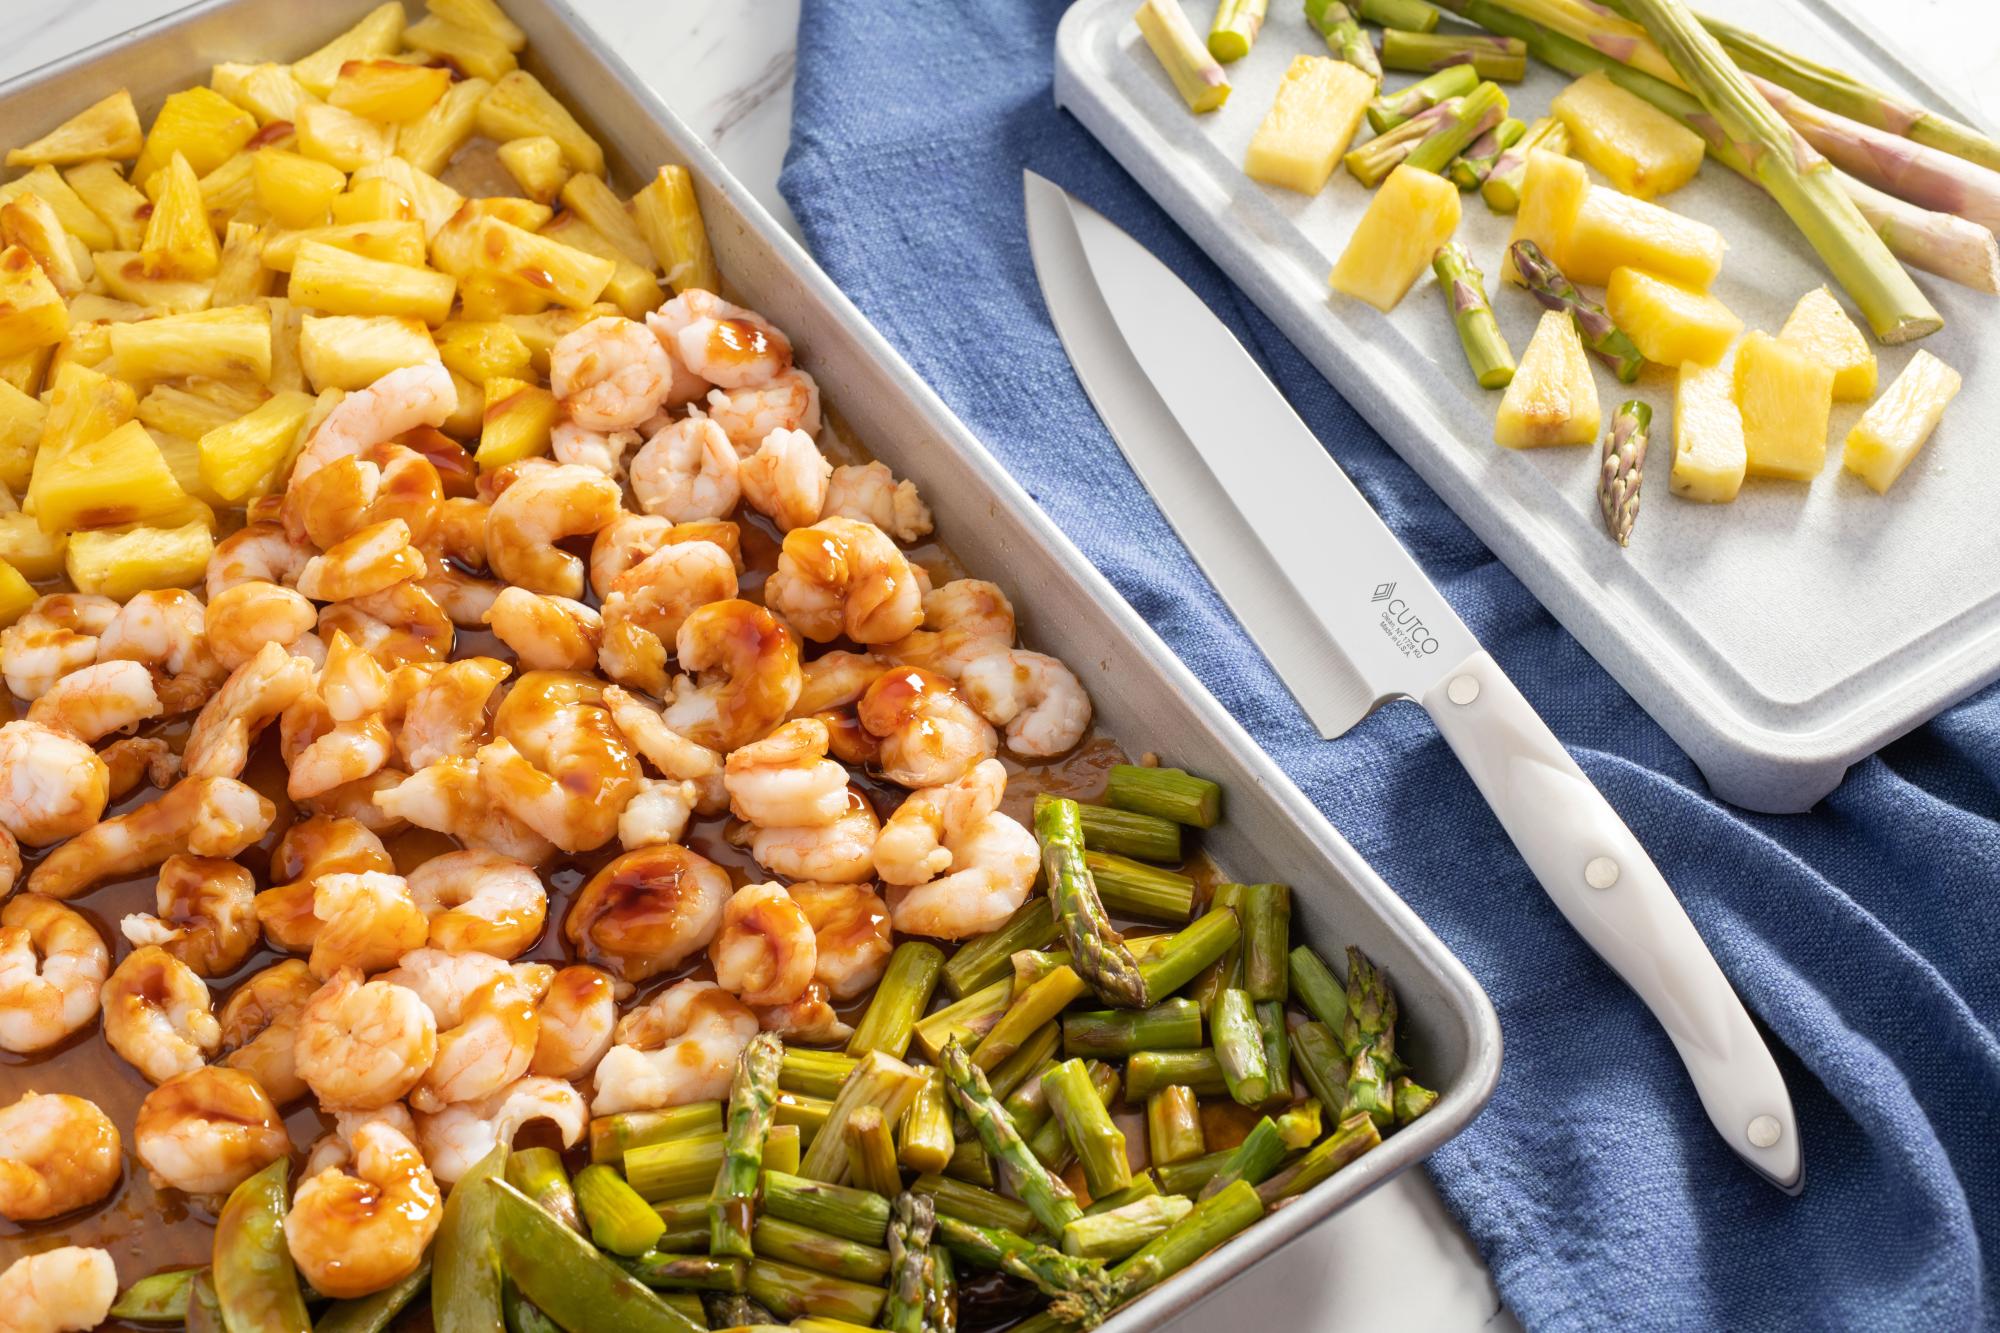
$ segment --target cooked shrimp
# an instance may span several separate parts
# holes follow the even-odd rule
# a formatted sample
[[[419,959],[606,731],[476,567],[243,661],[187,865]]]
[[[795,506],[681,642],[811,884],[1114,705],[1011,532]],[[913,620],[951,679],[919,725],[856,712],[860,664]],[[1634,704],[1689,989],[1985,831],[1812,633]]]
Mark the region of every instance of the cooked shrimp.
[[[436,530],[444,495],[441,477],[429,456],[399,443],[384,442],[329,464],[305,476],[292,478],[280,507],[280,519],[293,540],[309,540],[318,547],[331,548],[362,529],[392,518],[402,518],[409,526],[414,543],[429,543]]]
[[[703,288],[687,288],[647,316],[646,324],[662,343],[671,342],[686,370],[716,386],[735,388],[763,384],[790,369],[793,359],[791,342],[780,330],[753,312],[730,303]]]
[[[287,881],[259,895],[260,899],[285,891],[303,897],[310,917],[313,880],[325,874],[374,872],[393,873],[396,866],[377,834],[355,819],[315,814],[288,827],[272,851],[269,867],[272,880]],[[310,935],[302,946],[278,941],[278,947],[301,951],[310,944]]]
[[[405,580],[425,578],[429,565],[413,542],[408,524],[402,518],[392,518],[360,530],[310,560],[300,574],[296,589],[308,598],[323,602],[347,601],[383,591]]]
[[[255,880],[248,870],[229,860],[175,854],[161,865],[155,890],[158,915],[132,914],[122,918],[121,931],[133,945],[158,945],[202,977],[224,976],[238,968],[258,945]]]
[[[590,1115],[580,1094],[568,1083],[553,1077],[526,1076],[480,1098],[458,1102],[416,1118],[417,1141],[437,1180],[447,1185],[454,1184],[498,1145],[511,1144],[521,1128],[537,1119],[555,1126],[563,1147],[573,1146],[584,1133]]]
[[[513,671],[510,665],[492,657],[474,657],[453,662],[437,670],[411,697],[403,716],[398,743],[402,759],[414,772],[442,758],[469,759],[476,751],[487,726],[486,705],[496,687]]]
[[[666,645],[674,640],[689,616],[701,606],[735,597],[739,587],[733,561],[723,548],[705,540],[667,545],[621,575],[604,602],[604,636],[597,658],[606,675],[627,685],[654,694],[665,694],[668,679]]]
[[[876,768],[880,763],[880,741],[862,727],[852,706],[813,714],[829,731],[829,754],[852,768]]]
[[[959,688],[988,721],[1003,728],[1008,747],[1014,754],[1034,758],[1053,757],[1074,747],[1089,728],[1092,712],[1089,697],[1073,673],[1056,658],[1022,649],[1011,649],[983,656],[966,665],[960,677]]]
[[[318,697],[332,721],[347,722],[382,713],[389,705],[390,677],[378,662],[344,633],[336,633],[327,643],[327,660],[320,670],[317,682]]]
[[[291,587],[315,551],[308,545],[293,540],[278,522],[265,521],[251,523],[217,543],[208,563],[205,579],[205,589],[211,601],[226,590],[248,583],[260,583]]]
[[[574,599],[534,593],[522,588],[508,587],[499,593],[483,619],[497,637],[513,651],[524,669],[589,671],[597,665],[599,644],[603,636],[603,620],[597,611]]]
[[[99,751],[99,757],[106,767],[108,778],[108,797],[111,802],[121,801],[142,785],[149,784],[164,789],[172,785],[179,773],[180,760],[164,739],[129,737],[111,743]],[[0,871],[0,895],[10,883]],[[0,829],[8,842],[12,837]]]
[[[762,826],[824,826],[840,818],[847,810],[847,772],[839,763],[826,759],[827,733],[825,726],[811,718],[786,722],[766,737],[736,750],[728,756],[723,780],[737,818]]]
[[[489,850],[535,865],[548,858],[555,846],[487,797],[477,759],[446,757],[414,771],[396,785],[376,793],[373,799],[379,810],[418,826],[455,837],[468,846]]]
[[[995,753],[998,739],[990,724],[967,702],[948,678],[921,668],[909,667],[887,673],[869,687],[856,707],[861,726],[881,740],[879,763],[885,778],[911,789],[949,784]]]
[[[798,430],[778,429],[766,436],[754,454],[740,461],[739,480],[744,500],[754,509],[772,519],[782,533],[811,524],[820,517],[827,498],[832,466],[821,454],[812,437]]]
[[[305,1006],[320,987],[304,960],[286,959],[250,976],[228,997],[219,1014],[221,1037],[219,1064],[251,1074],[275,1103],[282,1106],[301,1099],[308,1090],[295,1065],[294,1050],[297,1028]]]
[[[352,1135],[353,1159],[349,1169],[330,1168],[300,1181],[283,1225],[289,1251],[301,1274],[315,1290],[337,1299],[363,1296],[403,1280],[418,1268],[442,1217],[442,1204],[435,1180],[415,1145],[389,1121],[377,1118],[360,1125]]]
[[[887,893],[893,922],[899,932],[945,939],[961,939],[998,928],[1027,900],[1040,866],[1039,847],[1033,834],[1009,816],[996,812],[984,816],[947,845],[954,869],[941,877],[915,887],[892,886]]]
[[[314,672],[311,664],[275,643],[268,643],[233,673],[198,714],[183,753],[183,769],[193,778],[241,775],[256,736],[304,691],[312,687]]]
[[[708,418],[722,428],[741,458],[755,451],[773,430],[788,429],[816,436],[822,423],[818,385],[808,373],[795,367],[763,384],[733,390],[711,389],[702,406]]]
[[[646,514],[677,522],[726,518],[735,508],[741,495],[738,453],[726,432],[713,421],[698,415],[671,422],[648,439],[631,461],[631,479],[635,497]]]
[[[803,911],[781,885],[768,883],[747,886],[734,893],[725,906],[721,927],[710,946],[709,955],[718,984],[750,1005],[781,1005],[796,999],[814,977],[817,956],[814,932]]]
[[[429,923],[428,942],[432,947],[452,952],[478,951],[504,958],[513,958],[532,946],[542,931],[547,909],[547,891],[532,865],[486,850],[466,850],[432,858],[411,872],[407,883],[414,901]]]
[[[693,782],[641,777],[638,787],[619,815],[617,835],[620,845],[627,850],[681,841],[700,799],[700,788]]]
[[[240,582],[212,595],[206,608],[205,641],[219,666],[232,671],[251,658],[267,642],[289,649],[313,632],[318,614],[310,600],[291,588],[259,580]]]
[[[107,980],[102,991],[104,1037],[113,1050],[156,1084],[203,1066],[220,1044],[220,1028],[211,1010],[211,996],[205,983],[187,966],[157,946],[143,946],[128,954]]]
[[[550,352],[549,372],[551,388],[573,421],[587,430],[608,432],[628,429],[644,422],[658,410],[675,372],[659,340],[644,326],[625,318],[607,317],[589,321],[559,339]]]
[[[601,598],[609,594],[617,577],[664,545],[675,526],[670,520],[656,515],[622,512],[594,536],[589,563],[588,576],[590,587]]]
[[[684,980],[665,989],[618,1021],[615,1044],[597,1065],[592,1115],[604,1115],[726,1098],[738,1058],[760,1027],[754,1014],[740,1001],[712,982]]]
[[[97,660],[99,638],[116,617],[120,604],[107,597],[83,594],[58,594],[41,597],[16,621],[0,633],[0,671],[10,692],[23,701],[36,699],[65,675]]]
[[[902,544],[913,543],[933,531],[933,514],[920,497],[914,482],[906,479],[898,483],[888,466],[877,461],[861,465],[844,465],[833,469],[826,491],[820,517],[844,517],[874,524]]]
[[[803,686],[791,713],[795,717],[810,716],[855,703],[875,680],[894,667],[895,663],[873,654],[836,650],[826,652],[802,665]]]
[[[637,430],[598,431],[589,429],[571,420],[562,420],[553,427],[551,437],[551,456],[559,463],[587,466],[616,481],[623,475],[625,455],[643,438]]]
[[[663,715],[668,727],[709,748],[727,752],[769,733],[789,713],[802,685],[797,641],[788,627],[770,611],[738,598],[706,604],[689,615],[675,639],[680,668],[694,675],[677,677],[673,683],[674,699]]]
[[[531,1073],[558,1079],[581,1079],[589,1076],[612,1043],[617,1016],[616,985],[609,974],[597,968],[581,964],[565,967],[555,973],[538,1007],[539,1035]]]
[[[683,736],[668,726],[658,711],[618,686],[606,686],[601,699],[622,735],[639,755],[669,779],[691,781],[699,787],[696,808],[700,813],[718,813],[728,798],[723,784],[724,756]]]
[[[326,1110],[372,1110],[400,1100],[421,1080],[437,1053],[437,1030],[431,1011],[415,992],[383,980],[364,981],[358,970],[346,968],[336,974],[315,992],[298,1016],[294,1049],[295,1071]]]
[[[66,1333],[97,1328],[103,1322],[119,1291],[114,1260],[103,1249],[66,1246],[17,1258],[0,1276],[0,1333]]]
[[[819,826],[782,826],[756,827],[751,831],[750,846],[754,858],[765,869],[788,878],[852,884],[872,877],[874,849],[880,826],[871,805],[850,787],[845,791],[845,811],[830,824]]]
[[[419,581],[404,581],[379,592],[325,607],[319,618],[320,634],[329,638],[334,632],[346,632],[386,668],[394,669],[410,663],[440,662],[449,657],[455,638],[455,625],[450,615]]]
[[[682,846],[666,844],[626,852],[603,866],[578,892],[563,922],[564,937],[583,960],[602,966],[621,981],[637,982],[677,967],[683,960],[707,947],[715,935],[732,888],[726,870]]]
[[[286,791],[293,801],[304,802],[344,786],[367,778],[383,769],[394,755],[394,741],[387,726],[379,716],[367,716],[354,721],[341,722],[313,740],[293,761]]]
[[[543,754],[534,762],[503,736],[482,747],[476,756],[482,786],[490,802],[565,851],[585,851],[602,845],[616,836],[618,816],[639,785],[639,765],[604,709],[582,702],[560,711]]]
[[[454,625],[463,628],[476,628],[483,625],[495,602],[507,586],[496,581],[467,574],[448,564],[442,564],[427,554],[429,573],[414,585],[424,591]]]
[[[505,961],[483,953],[451,953],[427,947],[409,951],[398,966],[380,978],[414,991],[431,1010],[438,1032],[436,1056],[408,1098],[415,1111],[435,1111],[447,1104],[482,1097],[526,1074],[538,1044],[539,1026],[534,997]]]
[[[593,535],[619,513],[621,496],[618,485],[592,469],[575,465],[550,464],[521,476],[492,503],[488,521],[488,556],[494,575],[529,590],[579,598],[584,588],[584,562],[555,545],[561,539]]]
[[[355,1137],[364,1126],[377,1123],[386,1124],[414,1143],[416,1136],[416,1120],[405,1104],[398,1102],[370,1110],[344,1110],[330,1113],[334,1126],[309,1146],[300,1178],[317,1175],[326,1170],[347,1168],[353,1161]]]
[[[68,733],[31,720],[19,720],[0,725],[0,824],[20,843],[43,845],[82,834],[97,826],[109,798],[110,771],[89,745]]]
[[[129,730],[163,712],[151,671],[137,661],[114,660],[83,667],[63,677],[33,702],[28,711],[28,719],[91,743],[113,732]]]
[[[337,459],[355,454],[420,426],[441,426],[457,408],[457,392],[450,375],[440,363],[420,363],[387,372],[363,390],[347,394],[322,421],[292,469],[291,480],[294,484]]]
[[[920,588],[905,557],[878,527],[850,519],[833,518],[791,531],[785,539],[776,570],[765,583],[766,602],[809,639],[823,643],[842,636],[864,645],[898,640],[917,628],[923,617]]]
[[[64,1094],[43,1095],[29,1090],[16,1102],[0,1110],[0,1216],[17,1223],[39,1221],[97,1203],[115,1189],[121,1174],[121,1138],[112,1120],[92,1101]]]
[[[0,1049],[25,1054],[48,1048],[90,1023],[99,1011],[100,995],[110,968],[110,954],[102,938],[84,916],[39,893],[23,893],[0,904]]]
[[[826,986],[815,979],[795,999],[784,1005],[759,1006],[752,1009],[764,1031],[776,1033],[787,1040],[812,1045],[829,1045],[844,1042],[853,1034],[853,1026],[842,1020],[831,1004]]]
[[[19,843],[4,827],[0,825],[0,899],[4,899],[11,892],[22,875],[23,864]]]
[[[947,846],[1000,806],[1006,783],[1005,767],[996,759],[986,759],[953,782],[913,791],[883,825],[874,853],[876,873],[887,883],[903,885],[924,884],[944,873],[954,864]]]
[[[957,680],[966,665],[993,652],[1008,649],[1016,638],[1016,620],[1011,604],[998,586],[985,580],[961,579],[945,583],[923,597],[924,627],[896,641],[881,645],[878,651],[899,663],[919,666]]]
[[[168,712],[179,713],[199,707],[226,673],[210,652],[206,639],[206,608],[192,593],[179,589],[140,591],[127,602],[99,639],[98,661],[130,661],[150,667],[163,677],[159,692]]]
[[[134,1129],[134,1148],[141,1162],[149,1169],[154,1185],[198,1195],[224,1195],[268,1164],[290,1153],[290,1138],[272,1099],[250,1074],[218,1065],[198,1068],[165,1081],[149,1093],[140,1106]]]
[[[832,998],[846,1000],[863,994],[879,981],[893,949],[889,910],[871,886],[864,884],[801,882],[792,884],[786,889],[814,931],[816,952],[815,980],[824,985]]]
[[[29,888],[52,897],[68,899],[105,880],[121,878],[154,867],[178,852],[231,859],[264,835],[275,816],[275,806],[250,787],[231,777],[188,777],[176,784],[153,802],[96,824],[50,852],[29,876]]]
[[[319,923],[314,937],[309,964],[314,974],[324,980],[345,967],[372,973],[395,965],[405,954],[424,945],[429,926],[413,898],[406,880],[394,874],[367,872],[322,874],[314,880],[313,912]]]

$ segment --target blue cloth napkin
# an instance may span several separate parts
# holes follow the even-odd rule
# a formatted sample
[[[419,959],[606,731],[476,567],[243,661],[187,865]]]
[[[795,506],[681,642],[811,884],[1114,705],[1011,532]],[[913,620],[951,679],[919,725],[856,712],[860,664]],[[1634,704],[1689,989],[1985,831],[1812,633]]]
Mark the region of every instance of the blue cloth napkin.
[[[1717,803],[1688,759],[1051,97],[1056,0],[807,0],[801,26],[793,142],[781,184],[819,261],[1058,523],[1485,985],[1505,1025],[1505,1072],[1489,1109],[1429,1163],[1435,1182],[1487,1258],[1506,1301],[1530,1327],[1959,1329],[1996,1324],[2000,1201],[2000,693],[1989,689],[1865,762],[1811,815],[1760,817]],[[1094,415],[1048,322],[1025,245],[1021,169],[1048,175],[1117,220],[1191,283],[1227,321],[1648,847],[1775,1047],[1804,1130],[1806,1192],[1789,1199],[1741,1165],[1713,1133],[1660,1027],[1553,910],[1425,716],[1410,706],[1384,709],[1336,742],[1321,742],[1182,548]]]

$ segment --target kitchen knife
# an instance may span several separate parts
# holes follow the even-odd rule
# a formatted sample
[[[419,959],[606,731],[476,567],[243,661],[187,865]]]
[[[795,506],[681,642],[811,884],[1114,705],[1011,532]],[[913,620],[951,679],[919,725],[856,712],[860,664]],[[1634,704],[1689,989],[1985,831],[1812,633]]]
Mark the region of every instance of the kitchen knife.
[[[1025,189],[1030,248],[1045,301],[1078,377],[1117,443],[1215,585],[1325,737],[1337,736],[1385,701],[1408,698],[1425,708],[1559,911],[1645,1002],[1669,1034],[1718,1133],[1747,1163],[1788,1194],[1803,1188],[1801,1147],[1791,1101],[1772,1055],[1677,899],[1635,837],[1222,322],[1167,267],[1111,222],[1031,171]]]

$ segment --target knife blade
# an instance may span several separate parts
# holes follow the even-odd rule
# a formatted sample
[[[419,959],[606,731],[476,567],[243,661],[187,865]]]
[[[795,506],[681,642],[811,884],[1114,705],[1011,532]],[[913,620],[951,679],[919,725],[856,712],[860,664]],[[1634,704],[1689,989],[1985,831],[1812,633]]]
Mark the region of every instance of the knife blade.
[[[1112,222],[1030,171],[1024,185],[1030,248],[1045,301],[1080,381],[1122,452],[1256,642],[1281,641],[1294,658],[1267,657],[1323,732],[1346,728],[1386,701],[1409,698],[1425,708],[1559,911],[1644,1001],[1672,1039],[1714,1128],[1745,1162],[1788,1194],[1803,1188],[1803,1161],[1796,1120],[1781,1073],[1752,1020],[1649,855],[1229,330],[1173,272]],[[1297,601],[1254,595],[1255,580],[1273,578],[1291,588]],[[1302,611],[1316,623],[1317,639],[1273,619]],[[1328,672],[1332,683],[1295,673]]]

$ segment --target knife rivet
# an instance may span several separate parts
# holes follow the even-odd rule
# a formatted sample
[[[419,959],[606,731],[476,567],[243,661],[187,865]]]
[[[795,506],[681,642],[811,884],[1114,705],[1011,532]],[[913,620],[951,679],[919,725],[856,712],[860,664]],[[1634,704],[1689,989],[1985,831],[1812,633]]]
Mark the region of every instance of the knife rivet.
[[[1454,678],[1448,683],[1447,696],[1452,703],[1463,706],[1475,702],[1480,692],[1479,680],[1470,675],[1461,675]]]
[[[1777,1144],[1781,1136],[1781,1124],[1775,1117],[1768,1115],[1760,1115],[1751,1120],[1747,1128],[1747,1137],[1752,1145],[1759,1148],[1769,1148]]]
[[[1591,859],[1584,868],[1584,877],[1587,884],[1594,889],[1609,889],[1617,883],[1620,876],[1620,867],[1615,860],[1607,856],[1599,856]]]

